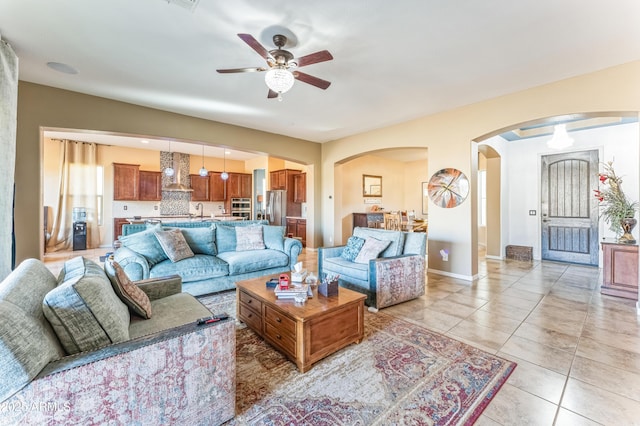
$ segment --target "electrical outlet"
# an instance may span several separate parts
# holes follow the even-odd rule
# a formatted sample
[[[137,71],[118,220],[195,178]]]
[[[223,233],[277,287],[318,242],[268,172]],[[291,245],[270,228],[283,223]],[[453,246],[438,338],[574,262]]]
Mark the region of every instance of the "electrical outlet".
[[[156,204],[154,207],[154,210],[158,210],[158,206]]]
[[[126,205],[124,205],[123,208],[123,210],[126,210],[124,211],[128,210],[128,206]]]
[[[222,208],[222,205],[218,205],[218,209],[221,210],[222,210],[223,206]]]

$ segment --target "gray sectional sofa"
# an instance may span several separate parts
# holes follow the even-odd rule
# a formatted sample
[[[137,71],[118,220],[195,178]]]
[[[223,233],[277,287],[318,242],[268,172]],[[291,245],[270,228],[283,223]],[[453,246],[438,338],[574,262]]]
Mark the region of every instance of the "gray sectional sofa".
[[[285,227],[268,225],[267,221],[213,222],[180,222],[149,225],[143,224],[123,225],[123,235],[119,240],[122,246],[114,252],[114,258],[123,268],[130,279],[134,281],[171,275],[179,275],[182,279],[182,290],[197,296],[235,288],[236,281],[272,274],[277,274],[290,271],[302,250],[302,243],[298,240],[285,237]],[[171,247],[162,246],[158,238],[160,232],[178,228],[194,255],[176,261],[171,259],[168,253]]]
[[[40,260],[25,259],[0,285],[0,425],[177,424],[221,424],[235,416],[235,323],[229,319],[211,324],[198,325],[196,320],[212,313],[191,295],[181,292],[180,277],[135,283],[150,299],[151,318],[143,319],[132,314],[116,292],[113,275],[105,272],[100,265],[81,257],[68,260],[57,279]]]

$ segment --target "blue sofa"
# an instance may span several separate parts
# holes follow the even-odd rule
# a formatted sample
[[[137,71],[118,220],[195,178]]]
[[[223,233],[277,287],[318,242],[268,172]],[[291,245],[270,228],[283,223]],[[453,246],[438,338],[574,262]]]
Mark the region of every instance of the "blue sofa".
[[[388,241],[388,245],[377,257],[362,263],[346,259],[343,254],[346,246],[319,248],[318,257],[318,269],[321,274],[330,274],[339,275],[339,285],[368,295],[365,304],[372,310],[376,310],[419,297],[425,293],[426,243],[426,233],[405,232],[359,227],[355,227],[352,236],[364,239],[371,238],[383,241]]]
[[[114,252],[114,260],[119,263],[132,281],[175,275],[182,277],[182,290],[196,296],[227,290],[235,289],[235,282],[256,277],[287,272],[291,270],[302,250],[302,243],[298,240],[285,237],[285,227],[268,225],[267,221],[214,222],[180,222],[149,225],[145,224],[123,225],[123,234],[119,239],[121,246]],[[156,236],[156,230],[179,229],[194,255],[174,262],[169,258]],[[262,227],[263,249],[237,249],[237,227]]]

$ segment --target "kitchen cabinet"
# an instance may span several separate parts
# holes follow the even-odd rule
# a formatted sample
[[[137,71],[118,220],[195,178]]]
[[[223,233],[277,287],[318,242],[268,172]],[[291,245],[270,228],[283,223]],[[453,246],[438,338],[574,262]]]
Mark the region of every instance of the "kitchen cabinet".
[[[147,171],[139,170],[139,200],[144,201],[161,201],[162,197],[162,176],[161,172]]]
[[[294,177],[302,173],[300,170],[288,169],[284,169],[270,172],[270,188],[273,190],[287,190],[287,214],[294,217],[302,215],[301,207],[301,203],[295,201],[295,190]]]
[[[221,172],[209,172],[209,191],[210,197],[209,201],[225,201],[226,197],[225,185],[225,181],[221,177]]]
[[[210,179],[211,179],[209,175],[203,177],[198,174],[191,174],[190,176],[191,184],[191,188],[194,190],[191,194],[191,201],[210,201]]]
[[[270,172],[270,186],[271,190],[287,190],[287,169],[281,170]]]
[[[638,244],[622,244],[612,241],[604,241],[601,243],[603,252],[603,282],[601,286],[601,293],[603,294],[625,298],[638,301]]]
[[[113,199],[127,201],[132,200],[134,201],[139,199],[139,165],[114,163],[114,194]]]
[[[306,245],[306,219],[297,218],[293,218],[287,217],[286,221],[287,227],[287,236],[291,236],[300,239],[304,248]]]
[[[113,231],[114,229],[113,241],[115,242],[122,234],[122,229],[123,225],[127,224],[130,222],[125,218],[114,218],[114,224]]]
[[[236,198],[251,198],[251,186],[252,176],[251,174],[237,173],[229,173],[229,178],[227,182],[227,199]]]
[[[294,188],[294,202],[298,203],[302,203],[306,202],[306,173],[300,173],[293,176]]]

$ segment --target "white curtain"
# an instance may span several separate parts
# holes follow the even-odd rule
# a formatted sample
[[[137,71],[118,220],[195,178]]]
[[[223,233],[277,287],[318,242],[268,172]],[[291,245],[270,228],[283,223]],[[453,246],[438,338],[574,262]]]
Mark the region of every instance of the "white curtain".
[[[4,279],[12,270],[15,262],[15,249],[13,229],[13,222],[14,212],[13,208],[16,147],[17,107],[18,75],[18,59],[11,47],[4,41],[0,39],[0,153],[0,170],[2,170],[2,179],[0,179],[0,247],[4,248],[0,252],[0,280]]]
[[[98,178],[97,147],[96,143],[89,143],[66,140],[61,140],[60,145],[59,190],[57,204],[55,208],[51,236],[47,244],[47,252],[73,249],[73,208],[80,208],[85,209],[87,234],[86,241],[87,249],[98,247],[100,242],[98,222],[98,213],[99,203],[97,187]]]

